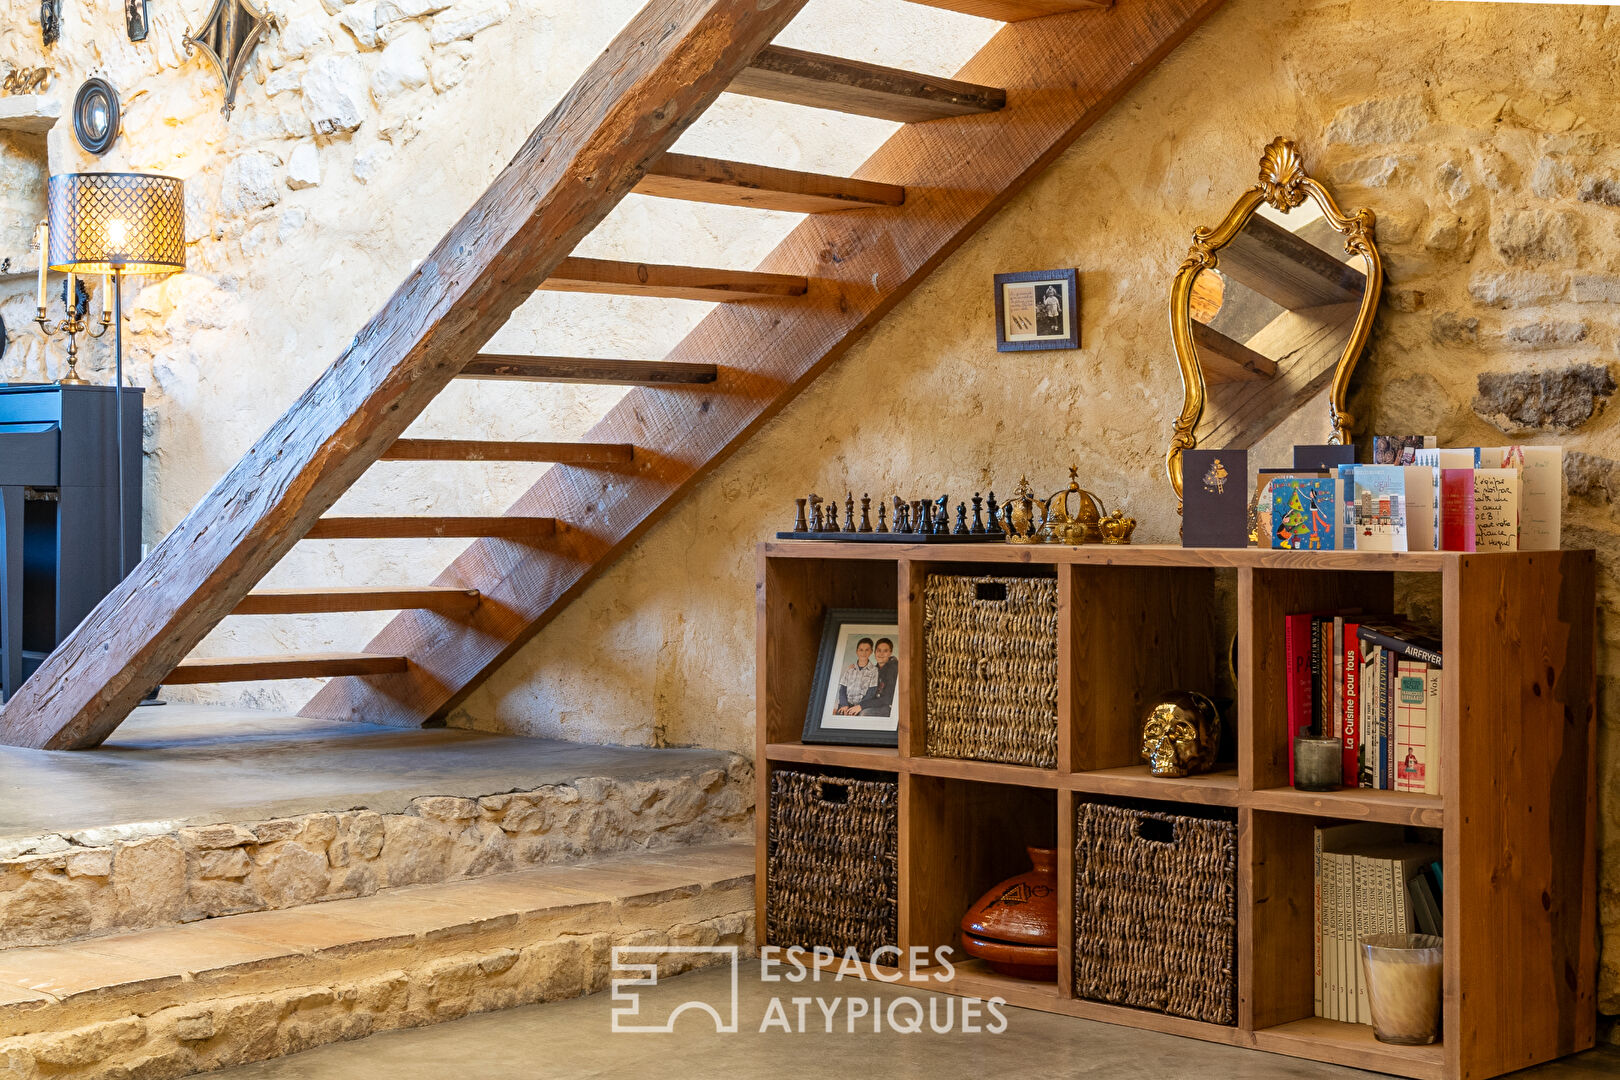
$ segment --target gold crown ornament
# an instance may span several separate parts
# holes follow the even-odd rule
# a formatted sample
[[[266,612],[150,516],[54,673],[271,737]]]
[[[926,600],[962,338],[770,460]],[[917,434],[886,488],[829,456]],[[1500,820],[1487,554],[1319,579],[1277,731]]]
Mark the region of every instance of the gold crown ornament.
[[[1071,466],[1069,470],[1070,481],[1067,487],[1053,493],[1046,501],[1045,520],[1040,530],[1040,541],[1046,543],[1076,545],[1101,542],[1102,536],[1099,527],[1103,512],[1100,500],[1092,493],[1080,487],[1078,480],[1078,466]],[[1071,495],[1078,495],[1075,514],[1069,512],[1069,499]]]
[[[1041,542],[1039,534],[1045,520],[1045,507],[1036,499],[1028,478],[1023,476],[1011,498],[1002,507],[1005,542],[1017,544],[1032,544]]]
[[[1122,512],[1117,510],[1102,519],[1098,526],[1103,544],[1128,545],[1137,523],[1135,519],[1125,517]]]

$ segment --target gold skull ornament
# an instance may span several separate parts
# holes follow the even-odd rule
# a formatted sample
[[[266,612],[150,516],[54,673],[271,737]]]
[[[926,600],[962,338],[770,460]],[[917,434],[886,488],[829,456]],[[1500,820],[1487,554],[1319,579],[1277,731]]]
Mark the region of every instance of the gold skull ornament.
[[[1153,776],[1179,778],[1208,771],[1214,762],[1220,738],[1221,724],[1220,714],[1213,702],[1203,694],[1190,691],[1172,691],[1159,697],[1146,717],[1142,734],[1141,758],[1149,763]]]

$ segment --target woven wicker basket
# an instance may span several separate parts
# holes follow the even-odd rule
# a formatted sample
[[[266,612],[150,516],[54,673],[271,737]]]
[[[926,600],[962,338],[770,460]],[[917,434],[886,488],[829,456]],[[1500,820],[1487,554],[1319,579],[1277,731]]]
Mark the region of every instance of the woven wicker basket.
[[[925,585],[926,751],[929,756],[973,759],[1049,768],[1057,767],[1057,584],[1053,578],[992,577],[930,574]]]
[[[1236,1022],[1236,870],[1237,830],[1234,822],[1084,803],[1078,807],[1075,841],[1074,990],[1079,998],[1152,1010],[1228,1026]]]
[[[768,943],[779,946],[828,946],[841,953],[853,947],[866,959],[880,946],[896,946],[898,938],[898,784],[893,778],[862,778],[778,769],[772,773],[769,814],[766,915]]]

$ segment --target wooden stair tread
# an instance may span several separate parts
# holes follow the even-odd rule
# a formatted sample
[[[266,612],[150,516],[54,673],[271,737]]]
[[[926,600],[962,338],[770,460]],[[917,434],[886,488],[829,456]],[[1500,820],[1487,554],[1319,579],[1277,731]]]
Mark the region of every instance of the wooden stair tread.
[[[697,385],[714,383],[719,375],[715,364],[618,359],[607,359],[499,354],[479,354],[466,364],[460,373],[461,377],[479,379],[654,387],[686,384]]]
[[[584,443],[402,438],[381,456],[381,460],[442,461],[502,461],[548,463],[582,466],[630,463],[634,457],[634,447],[628,444]]]
[[[310,588],[268,588],[253,591],[237,606],[233,615],[270,615],[392,610],[427,610],[453,616],[466,615],[476,607],[480,599],[479,590],[452,586],[378,586]]]
[[[1279,364],[1262,354],[1194,319],[1192,323],[1193,339],[1206,384],[1267,380],[1276,377]]]
[[[556,522],[554,518],[513,516],[330,516],[319,519],[304,539],[341,539],[492,538],[522,540],[546,538],[556,534]]]
[[[645,296],[717,302],[802,296],[808,290],[808,280],[802,276],[722,269],[650,264],[569,256],[561,262],[541,287],[551,291],[602,293],[620,295]]]
[[[1344,262],[1269,219],[1256,214],[1219,254],[1219,269],[1231,280],[1241,283],[1287,309],[1294,310],[1361,301],[1366,288],[1366,276],[1358,267]]]
[[[903,186],[667,152],[634,189],[635,194],[799,213],[814,213],[903,204],[905,190]]]
[[[1004,22],[1016,22],[1044,16],[1091,9],[1105,9],[1112,6],[1114,0],[910,0],[914,3]]]
[[[366,676],[401,673],[408,670],[409,662],[405,656],[367,653],[331,652],[264,656],[190,658],[177,665],[163,681],[165,685],[176,685],[345,676]]]
[[[997,111],[1005,106],[1006,94],[1002,89],[773,45],[764,48],[727,88],[733,93],[907,123]]]

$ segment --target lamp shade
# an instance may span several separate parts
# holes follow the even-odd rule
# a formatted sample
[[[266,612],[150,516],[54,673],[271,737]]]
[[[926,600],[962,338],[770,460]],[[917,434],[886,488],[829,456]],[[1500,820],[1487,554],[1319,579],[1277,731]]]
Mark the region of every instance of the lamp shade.
[[[70,173],[50,177],[48,184],[49,264],[53,269],[81,273],[167,274],[186,268],[183,181],[169,176],[129,173]]]

